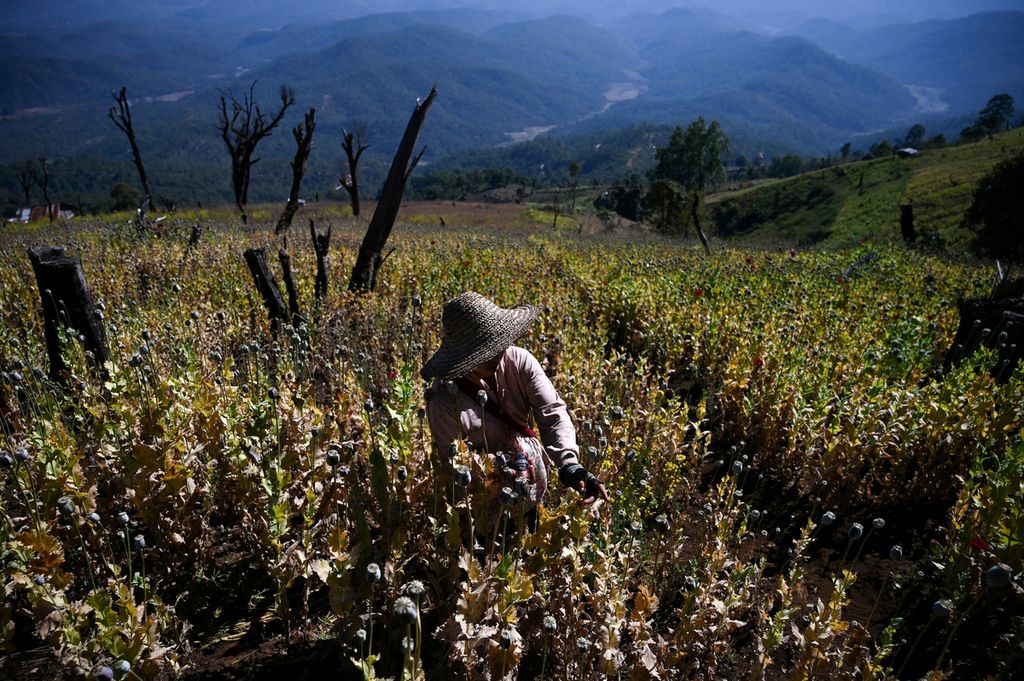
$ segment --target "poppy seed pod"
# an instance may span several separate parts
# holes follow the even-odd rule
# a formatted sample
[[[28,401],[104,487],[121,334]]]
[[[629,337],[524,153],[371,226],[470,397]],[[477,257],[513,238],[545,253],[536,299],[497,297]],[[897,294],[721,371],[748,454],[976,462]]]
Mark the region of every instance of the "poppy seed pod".
[[[456,470],[455,480],[458,485],[464,488],[468,487],[470,485],[472,478],[470,470],[465,466],[459,466]]]
[[[903,548],[899,545],[894,545],[890,551],[890,559],[895,561],[903,559]]]
[[[612,406],[609,411],[609,414],[612,420],[622,420],[624,417],[624,409],[620,406]]]
[[[488,396],[485,390],[481,389],[482,390],[478,390],[476,398],[479,405],[484,406],[488,400]]]
[[[942,618],[948,618],[951,614],[953,610],[953,605],[951,600],[947,599],[940,599],[933,603],[932,610],[933,617]]]
[[[457,444],[453,442],[449,446],[448,450],[448,454],[449,458],[454,458],[458,453],[458,448]]]
[[[367,639],[367,633],[365,629],[360,628],[356,631],[354,636],[355,640],[358,645],[364,645]]]
[[[585,654],[589,651],[590,647],[590,643],[587,639],[583,637],[579,637],[576,642],[575,647],[578,654]]]
[[[513,489],[516,495],[524,498],[529,495],[529,484],[525,477],[516,477],[513,483]]]
[[[851,540],[857,540],[862,536],[864,527],[859,523],[853,523],[850,527],[848,531],[848,535]]]
[[[882,530],[885,526],[885,520],[882,518],[876,518],[872,521],[872,525],[875,530]]]
[[[664,534],[668,534],[670,527],[667,518],[664,514],[662,514],[655,517],[653,523],[655,528],[659,533]]]
[[[499,500],[502,505],[507,506],[513,506],[517,499],[517,495],[508,487],[503,487],[499,494]]]
[[[408,470],[405,465],[400,465],[397,469],[396,473],[398,480],[403,482],[408,479]]]
[[[339,453],[337,450],[331,449],[326,453],[325,458],[326,462],[329,466],[334,467],[338,466],[341,462],[341,458]]]
[[[689,592],[696,590],[697,586],[696,579],[692,576],[688,576],[684,578],[684,589]]]
[[[372,584],[381,580],[381,571],[379,565],[375,563],[371,563],[367,565],[365,575],[367,580]]]
[[[831,511],[827,511],[822,515],[820,520],[820,524],[827,526],[831,525],[835,521],[836,517],[835,513]]]
[[[402,651],[404,655],[408,657],[414,655],[416,647],[415,639],[409,636],[407,636],[402,638]]]
[[[445,388],[448,394],[452,396],[456,396],[459,390],[457,384],[451,381],[445,382]]]
[[[505,650],[509,649],[512,645],[513,639],[510,631],[506,629],[501,632],[499,639],[499,644],[502,649]]]
[[[418,609],[414,601],[410,598],[406,596],[401,596],[395,600],[392,609],[392,615],[399,624],[406,625],[412,624],[417,620],[418,614]]]
[[[57,504],[58,510],[64,515],[69,516],[73,514],[75,510],[74,502],[69,498],[71,497],[63,496],[58,499]]]
[[[127,513],[122,511],[118,513],[117,517],[117,521],[119,526],[123,527],[128,525],[130,521],[129,517]]]
[[[989,568],[986,574],[986,583],[988,587],[995,589],[1001,589],[1009,586],[1011,582],[1013,571],[1007,564],[999,563]]]
[[[14,460],[9,453],[5,452],[0,453],[0,467],[5,469],[13,467],[14,463]]]
[[[549,633],[553,633],[557,627],[557,623],[555,619],[552,615],[546,615],[543,619],[542,626],[545,631]]]
[[[132,542],[132,546],[137,550],[143,549],[146,545],[144,535],[138,534],[133,537]]]
[[[15,453],[15,457],[18,461],[23,463],[28,461],[30,457],[29,451],[26,447],[22,447],[17,449]]]
[[[761,515],[760,511],[756,509],[753,509],[750,514],[750,518],[752,522],[756,522],[760,519]]]
[[[631,535],[635,537],[640,535],[642,528],[642,524],[638,521],[632,521],[629,525],[629,531]]]
[[[119,674],[123,675],[128,673],[131,669],[131,664],[127,660],[121,659],[116,662],[114,666],[114,670]]]
[[[111,681],[114,677],[113,670],[109,667],[104,665],[99,667],[94,673],[93,678],[99,681]]]
[[[419,580],[413,580],[406,584],[404,588],[405,595],[415,598],[420,598],[425,592],[425,585]]]
[[[738,475],[742,473],[743,469],[743,463],[737,460],[732,463],[731,470],[734,475]]]

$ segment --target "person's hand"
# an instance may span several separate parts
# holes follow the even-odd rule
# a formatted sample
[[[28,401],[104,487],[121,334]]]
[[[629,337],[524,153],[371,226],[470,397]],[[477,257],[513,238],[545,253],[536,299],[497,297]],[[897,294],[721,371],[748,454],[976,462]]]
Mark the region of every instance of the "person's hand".
[[[584,505],[593,505],[598,499],[608,501],[609,497],[603,484],[591,473],[578,463],[570,463],[562,466],[559,471],[559,477],[563,484],[577,491],[582,498],[580,502]]]

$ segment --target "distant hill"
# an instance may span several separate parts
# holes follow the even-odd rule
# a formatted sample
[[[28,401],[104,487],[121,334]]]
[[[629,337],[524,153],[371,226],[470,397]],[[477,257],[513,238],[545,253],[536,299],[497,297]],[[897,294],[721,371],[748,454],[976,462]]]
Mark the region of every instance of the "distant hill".
[[[751,243],[844,246],[854,245],[862,240],[895,241],[899,239],[899,205],[912,201],[920,244],[953,253],[964,253],[970,241],[970,233],[962,229],[960,223],[969,205],[977,182],[996,163],[1017,153],[1024,147],[1024,127],[978,143],[952,146],[923,152],[917,158],[905,159],[893,157],[850,163],[781,180],[765,182],[752,187],[710,196],[708,206],[719,236]]]
[[[981,13],[958,19],[855,29],[839,23],[819,20],[805,24],[794,31],[845,59],[871,67],[905,84],[937,89],[930,106],[953,114],[976,110],[993,94],[1007,92],[1024,101],[1024,11]],[[931,93],[921,92],[923,98]]]

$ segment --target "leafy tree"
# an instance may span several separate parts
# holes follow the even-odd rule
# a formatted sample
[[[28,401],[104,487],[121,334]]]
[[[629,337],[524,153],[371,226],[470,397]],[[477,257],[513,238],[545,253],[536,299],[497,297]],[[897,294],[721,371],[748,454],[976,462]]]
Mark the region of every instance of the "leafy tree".
[[[989,99],[986,105],[980,112],[975,124],[992,133],[1007,129],[1014,112],[1014,100],[1008,93],[996,94]]]
[[[851,142],[847,142],[841,146],[840,152],[841,156],[845,159],[849,156],[851,148]]]
[[[800,156],[792,154],[788,154],[780,157],[774,157],[768,167],[767,172],[767,176],[779,178],[792,176],[798,174],[804,170],[804,161]]]
[[[906,146],[915,148],[920,147],[925,135],[925,127],[919,123],[917,123],[910,128],[905,137],[903,144]]]
[[[974,192],[972,204],[964,217],[965,225],[975,231],[975,247],[981,253],[1008,259],[1018,264],[1024,264],[1024,194],[1020,190],[1024,185],[1024,153],[1019,153],[1015,157],[1002,161],[981,178]]]
[[[684,227],[687,219],[687,193],[685,188],[678,182],[668,179],[659,179],[654,181],[642,200],[642,207],[645,216],[652,221],[655,227],[660,231],[670,233],[679,231]]]
[[[871,146],[869,151],[872,157],[878,158],[890,155],[892,152],[892,146],[887,140],[882,140]]]
[[[135,210],[140,206],[142,199],[142,195],[139,190],[123,182],[116,183],[110,192],[110,196],[114,201],[113,211]]]
[[[610,210],[621,216],[634,221],[639,221],[642,209],[642,204],[644,197],[644,189],[640,178],[634,174],[625,180],[614,185],[593,201],[597,209]]]
[[[707,124],[701,116],[684,130],[679,127],[675,129],[667,146],[658,148],[656,152],[656,164],[651,173],[652,187],[660,180],[667,180],[677,183],[688,197],[690,209],[690,219],[706,251],[711,251],[700,221],[700,213],[704,196],[709,188],[726,177],[722,157],[728,150],[728,140],[717,121]],[[675,190],[662,186],[652,201],[662,206],[667,197],[676,194]]]
[[[977,142],[985,138],[989,134],[987,129],[983,126],[979,125],[974,125],[963,128],[960,133],[960,141],[966,143],[972,143]]]

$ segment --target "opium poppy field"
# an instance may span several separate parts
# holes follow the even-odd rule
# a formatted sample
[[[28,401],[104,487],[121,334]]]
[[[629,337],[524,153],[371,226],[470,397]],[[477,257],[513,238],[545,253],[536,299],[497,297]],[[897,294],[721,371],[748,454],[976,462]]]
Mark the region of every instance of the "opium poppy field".
[[[280,280],[272,231],[213,225],[193,250],[187,247],[190,222],[172,219],[166,236],[138,235],[122,221],[82,221],[0,235],[0,390],[3,599],[0,605],[0,673],[17,678],[647,679],[1009,679],[1021,665],[1021,597],[1024,370],[1000,384],[990,375],[993,349],[941,370],[958,324],[956,299],[990,291],[996,271],[882,245],[847,251],[716,250],[711,256],[676,241],[491,228],[461,229],[399,223],[375,291],[353,295],[346,288],[361,232],[337,225],[330,249],[328,294],[314,303],[315,256],[308,235],[294,229],[288,243],[302,317],[274,331],[241,253],[262,246]],[[521,343],[538,358],[570,409],[583,461],[606,485],[612,499],[594,509],[554,481],[531,529],[517,497],[488,454],[431,442],[419,369],[440,342],[442,305],[466,289],[509,307],[526,301],[543,311]],[[67,375],[50,377],[40,298],[26,248],[58,244],[80,260],[103,323],[111,360],[93,367],[74,331],[60,333]]]

